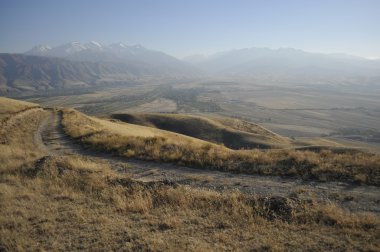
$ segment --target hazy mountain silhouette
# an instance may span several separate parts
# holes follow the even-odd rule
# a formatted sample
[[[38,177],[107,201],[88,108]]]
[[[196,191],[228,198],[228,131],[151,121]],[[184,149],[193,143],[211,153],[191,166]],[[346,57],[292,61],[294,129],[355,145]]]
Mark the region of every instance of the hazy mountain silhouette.
[[[370,78],[380,76],[380,60],[373,60],[341,54],[331,54],[311,53],[300,50],[285,48],[276,50],[265,48],[249,48],[222,52],[207,56],[191,56],[184,59],[203,70],[215,75],[230,76],[255,77],[264,75],[268,76],[289,78],[304,77],[314,78],[327,77],[363,77]]]
[[[117,83],[120,84],[126,83],[131,81],[169,79],[184,79],[191,78],[198,76],[198,72],[190,67],[186,68],[166,66],[157,67],[141,62],[132,61],[128,62],[85,62],[69,60],[59,58],[18,54],[0,54],[0,94],[15,93],[26,94],[50,90],[61,89],[69,89],[75,87],[90,87]]]
[[[94,41],[87,43],[72,42],[54,47],[46,46],[37,46],[24,53],[28,55],[43,56],[63,58],[69,60],[95,62],[119,62],[140,65],[144,64],[148,66],[158,68],[161,70],[179,71],[184,72],[184,71],[195,72],[196,70],[189,64],[166,54],[162,52],[147,49],[140,45],[129,46],[122,43],[116,43],[109,45],[104,45]]]

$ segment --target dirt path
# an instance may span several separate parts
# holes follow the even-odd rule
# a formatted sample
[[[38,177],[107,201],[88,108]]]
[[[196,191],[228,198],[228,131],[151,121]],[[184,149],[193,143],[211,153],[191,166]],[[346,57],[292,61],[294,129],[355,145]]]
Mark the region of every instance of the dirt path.
[[[353,211],[370,211],[380,215],[380,188],[373,186],[355,186],[350,184],[339,182],[334,182],[322,183],[275,177],[269,177],[221,172],[201,169],[182,167],[174,165],[125,159],[107,154],[101,153],[91,150],[86,150],[72,139],[65,135],[61,123],[61,114],[49,110],[49,114],[41,124],[39,129],[36,133],[36,141],[39,142],[42,148],[51,155],[63,155],[78,154],[108,161],[113,169],[130,174],[132,178],[143,182],[169,180],[181,184],[221,191],[226,190],[239,190],[245,193],[264,195],[295,196],[302,198],[317,198],[317,200],[335,202]]]

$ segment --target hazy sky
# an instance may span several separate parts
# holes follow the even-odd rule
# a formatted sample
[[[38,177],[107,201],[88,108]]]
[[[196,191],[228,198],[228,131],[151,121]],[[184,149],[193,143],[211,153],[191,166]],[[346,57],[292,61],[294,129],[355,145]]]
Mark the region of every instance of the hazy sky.
[[[37,44],[47,44],[53,46],[72,41],[84,42],[94,40],[102,43],[123,42],[127,44],[141,44],[149,48],[159,50],[178,57],[199,53],[210,53],[225,50],[257,46],[274,48],[290,47],[317,52],[342,52],[360,56],[380,58],[380,0],[263,0],[259,1],[251,0],[244,1],[240,0],[137,0],[133,1],[112,0],[0,0],[0,52],[22,52]]]

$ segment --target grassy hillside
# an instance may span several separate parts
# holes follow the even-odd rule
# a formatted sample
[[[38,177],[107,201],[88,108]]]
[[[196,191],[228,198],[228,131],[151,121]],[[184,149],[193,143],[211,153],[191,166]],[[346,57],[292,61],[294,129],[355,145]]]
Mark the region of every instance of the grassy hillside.
[[[37,147],[34,141],[34,137],[33,132],[37,130],[39,124],[46,114],[42,109],[38,109],[26,111],[25,110],[29,108],[35,108],[40,107],[36,104],[30,103],[4,98],[0,98],[0,109],[1,113],[0,128],[0,166],[5,170],[9,170],[37,159],[43,154]],[[19,116],[21,111],[24,111],[23,116]]]
[[[44,91],[57,90],[77,88],[82,87],[94,87],[100,85],[119,83],[125,83],[138,80],[146,80],[153,77],[157,80],[161,78],[171,78],[178,79],[195,78],[199,75],[198,71],[189,65],[163,54],[162,55],[154,53],[158,63],[166,57],[170,58],[173,62],[159,63],[153,65],[147,62],[143,62],[138,59],[130,59],[126,61],[108,61],[101,57],[100,58],[104,60],[97,60],[88,62],[85,60],[77,61],[73,61],[61,58],[51,57],[36,56],[21,54],[14,54],[0,53],[0,94],[19,94],[23,95],[43,93]]]
[[[262,197],[227,191],[221,192],[181,186],[167,181],[144,183],[130,179],[128,173],[119,173],[111,169],[110,164],[103,160],[74,155],[51,156],[36,145],[36,133],[47,112],[40,109],[33,110],[20,116],[11,114],[16,108],[3,111],[10,115],[12,119],[7,120],[6,129],[1,136],[7,141],[0,144],[0,251],[71,251],[75,250],[156,251],[271,251],[294,250],[323,251],[329,250],[356,251],[379,251],[378,234],[380,224],[378,216],[368,213],[352,213],[336,205],[317,201],[312,198],[302,200],[294,196],[284,197]],[[150,135],[161,134],[164,138],[172,135],[158,130],[137,126],[125,126],[86,116],[73,110],[65,110],[63,115],[66,131],[88,143],[106,146],[101,136],[112,134],[119,136],[108,143],[119,144],[119,149],[125,149],[126,141],[135,134],[150,141],[154,139]],[[184,142],[189,143],[192,139],[184,136]],[[21,108],[23,103],[11,101]]]
[[[380,226],[379,219],[375,216],[367,213],[357,214],[351,213],[331,204],[312,201],[301,201],[293,198],[259,197],[244,195],[237,192],[218,192],[191,188],[163,182],[149,183],[140,183],[127,178],[127,174],[119,174],[112,171],[106,163],[75,156],[46,157],[23,169],[19,168],[5,171],[1,167],[0,188],[1,211],[0,222],[0,249],[5,250],[115,250],[138,251],[227,251],[232,250],[236,251],[319,250],[360,250],[375,251],[379,248],[376,234]]]
[[[236,119],[224,118],[211,118],[191,115],[171,114],[153,114],[131,113],[126,113],[122,114],[113,114],[112,118],[124,121],[124,122],[157,128],[174,132],[190,136],[212,142],[225,145],[225,146],[233,149],[250,148],[268,148],[288,145],[290,142],[287,138],[282,137],[255,124]]]
[[[3,97],[0,97],[0,123],[7,119],[7,118],[13,114],[32,108],[36,108],[40,106],[38,104],[22,101],[18,101],[16,100]]]
[[[346,181],[380,185],[380,156],[373,154],[361,152],[351,152],[334,153],[327,150],[316,153],[311,151],[286,149],[282,150],[233,150],[220,145],[211,144],[207,142],[157,129],[134,125],[138,134],[134,135],[134,131],[127,129],[132,125],[125,123],[116,123],[87,116],[74,110],[63,110],[63,123],[66,133],[92,148],[115,153],[121,156],[164,162],[171,162],[183,165],[225,171],[267,175],[275,175],[296,177],[306,180],[312,179],[323,181]],[[141,134],[140,130],[147,132],[156,131],[156,135]]]
[[[26,109],[35,107],[39,107],[39,105],[38,104],[22,101],[20,101],[4,97],[0,97],[0,114],[10,114],[18,112]]]
[[[173,132],[158,129],[150,127],[142,126],[120,122],[114,122],[107,120],[91,117],[72,109],[65,109],[63,112],[63,122],[67,133],[74,138],[93,137],[107,134],[118,135],[126,138],[155,139],[166,139],[172,141],[170,142],[186,145],[198,146],[207,145],[215,145],[202,140]],[[113,138],[103,139],[101,140],[108,141],[112,144]]]

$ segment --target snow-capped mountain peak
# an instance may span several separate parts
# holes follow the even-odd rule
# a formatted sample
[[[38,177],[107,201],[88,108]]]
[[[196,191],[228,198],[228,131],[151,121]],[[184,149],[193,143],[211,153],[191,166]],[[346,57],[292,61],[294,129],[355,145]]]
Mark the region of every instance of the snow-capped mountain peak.
[[[53,49],[50,46],[46,45],[38,45],[34,47],[30,50],[25,53],[28,54],[42,55],[49,52],[49,51]]]
[[[98,51],[103,51],[107,49],[106,46],[105,46],[100,43],[95,41],[92,41],[83,45],[85,46],[87,50]]]
[[[103,46],[99,43],[95,41],[91,41],[90,44],[98,47],[102,47]]]
[[[115,43],[108,46],[110,49],[117,50],[123,50],[128,48],[130,47],[125,44],[121,42],[118,43]]]
[[[133,49],[145,49],[142,45],[138,44],[137,44],[133,46],[132,45]]]
[[[48,51],[52,49],[50,46],[46,45],[41,45],[39,48],[39,50],[44,51]]]
[[[117,44],[121,47],[126,48],[127,46],[125,44],[121,43]]]
[[[170,56],[160,52],[147,49],[139,44],[129,46],[121,42],[108,45],[104,45],[96,41],[91,41],[86,43],[76,42],[72,42],[57,46],[49,49],[45,48],[42,50],[33,50],[27,52],[26,54],[34,55],[55,57],[78,61],[99,62],[139,62],[139,64],[145,63],[151,65],[157,64],[157,66],[160,66],[173,64],[173,66],[178,67],[177,65],[180,61]],[[44,50],[48,50],[47,52],[41,52]]]
[[[70,42],[70,43],[59,46],[52,49],[54,52],[59,54],[64,53],[72,54],[78,52],[79,52],[86,49],[86,48],[82,43],[78,42]]]

